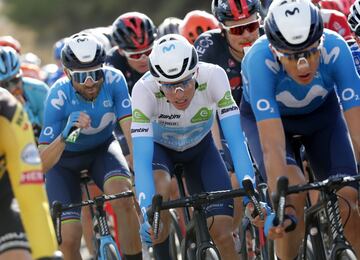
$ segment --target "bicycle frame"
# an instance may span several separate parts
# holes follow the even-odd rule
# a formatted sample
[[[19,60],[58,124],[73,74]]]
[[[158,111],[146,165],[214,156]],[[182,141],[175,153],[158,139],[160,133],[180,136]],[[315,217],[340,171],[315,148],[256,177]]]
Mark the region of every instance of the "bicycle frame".
[[[314,246],[319,246],[316,250],[316,259],[328,259],[327,256],[331,259],[338,259],[335,257],[345,250],[350,250],[353,254],[354,251],[344,236],[344,230],[342,225],[338,202],[336,191],[343,187],[349,183],[360,181],[360,174],[355,176],[348,176],[344,177],[334,176],[326,180],[303,185],[297,185],[289,187],[283,183],[287,182],[287,178],[283,176],[278,180],[278,190],[283,189],[283,190],[277,193],[286,195],[312,190],[319,190],[321,193],[321,202],[311,207],[306,211],[305,224],[307,224],[317,216],[321,209],[325,209],[326,217],[330,226],[330,233],[332,240],[332,244],[330,254],[327,254],[322,241]],[[304,241],[304,249],[302,257],[306,260],[306,245]],[[306,225],[306,232],[311,235],[310,228]],[[282,201],[285,206],[285,197]]]
[[[104,202],[112,200],[127,197],[133,196],[133,192],[130,191],[120,193],[111,195],[103,195],[96,197],[92,200],[86,200],[79,203],[67,205],[62,205],[59,201],[54,201],[52,208],[52,217],[54,221],[57,239],[60,245],[62,241],[61,232],[61,215],[63,211],[76,208],[95,205],[96,213],[95,215],[98,222],[99,230],[100,235],[97,248],[96,257],[99,260],[109,260],[109,257],[107,255],[107,248],[114,255],[114,259],[121,260],[121,256],[117,246],[115,242],[110,233],[106,218],[106,214],[104,210]]]

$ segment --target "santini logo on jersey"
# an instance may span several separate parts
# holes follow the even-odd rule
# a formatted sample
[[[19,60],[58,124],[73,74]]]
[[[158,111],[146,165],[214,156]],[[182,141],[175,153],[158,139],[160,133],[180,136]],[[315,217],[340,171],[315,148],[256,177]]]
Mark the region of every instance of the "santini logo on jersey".
[[[228,112],[238,110],[238,107],[236,106],[232,106],[232,107],[221,109],[221,114],[224,114]]]
[[[135,129],[131,129],[131,133],[147,133],[149,130],[149,128],[139,128]]]
[[[158,118],[161,119],[170,119],[168,120],[176,119],[180,119],[181,116],[177,114],[165,115],[167,114],[160,114]]]

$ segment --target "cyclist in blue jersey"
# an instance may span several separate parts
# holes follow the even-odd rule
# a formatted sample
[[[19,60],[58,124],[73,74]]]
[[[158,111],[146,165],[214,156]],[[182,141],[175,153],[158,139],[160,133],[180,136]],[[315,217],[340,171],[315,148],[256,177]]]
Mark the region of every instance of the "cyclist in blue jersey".
[[[244,57],[242,64],[242,71],[244,84],[244,93],[240,108],[242,124],[253,156],[269,186],[270,192],[275,191],[277,178],[282,175],[289,176],[290,185],[304,183],[305,179],[296,163],[292,143],[294,136],[300,136],[316,178],[322,180],[332,175],[353,175],[357,174],[355,157],[359,161],[360,135],[360,88],[360,79],[353,62],[351,53],[344,39],[338,34],[324,28],[319,9],[307,0],[275,0],[271,5],[265,23],[266,35],[259,38]],[[284,227],[273,227],[269,217],[266,222],[270,238],[279,239],[276,244],[278,256],[282,259],[295,259],[304,232],[303,211],[305,200],[305,194],[289,196],[285,211],[287,218],[285,226],[295,227],[296,219],[297,224],[294,232],[284,233]],[[338,192],[352,207],[347,206],[343,200],[339,200],[343,220],[349,219],[345,227],[345,234],[359,255],[360,241],[354,228],[360,219],[357,210],[357,189],[348,185]],[[344,110],[345,121],[338,100],[339,99]],[[350,132],[352,143],[349,137]]]
[[[360,1],[358,0],[353,3],[350,8],[350,12],[348,16],[348,23],[352,31],[354,36],[354,40],[349,40],[348,43],[352,52],[354,59],[355,65],[359,74],[360,74]]]
[[[82,33],[68,37],[61,53],[61,59],[67,77],[57,81],[51,89],[45,104],[44,125],[39,140],[39,148],[46,177],[46,187],[50,203],[56,200],[67,204],[81,201],[80,174],[81,170],[87,170],[98,187],[108,194],[131,190],[132,186],[129,169],[123,156],[119,145],[112,134],[116,123],[120,123],[126,137],[130,142],[131,108],[131,103],[124,77],[120,71],[109,67],[102,67],[106,56],[103,46],[93,36]],[[113,201],[112,206],[116,213],[119,226],[119,237],[126,259],[142,259],[140,238],[138,232],[139,227],[138,216],[134,206],[134,200],[130,198]],[[64,212],[62,216],[63,226],[63,242],[60,248],[66,259],[81,259],[79,251],[81,236],[80,209]]]
[[[43,121],[44,101],[48,93],[48,86],[43,82],[39,80],[22,76],[22,72],[20,68],[20,60],[17,51],[10,47],[0,47],[0,67],[2,68],[0,71],[0,86],[6,89],[16,97],[22,104],[28,115],[29,119],[33,126],[34,134],[36,138],[39,136]]]
[[[146,209],[150,205],[154,194],[161,193],[168,200],[170,189],[170,176],[176,163],[184,164],[186,183],[190,194],[208,191],[231,189],[229,177],[225,166],[215,145],[210,131],[217,111],[220,117],[220,122],[228,142],[235,166],[236,173],[240,182],[246,177],[253,178],[253,170],[241,128],[238,108],[231,94],[228,79],[224,70],[215,64],[198,62],[198,57],[194,47],[182,36],[174,34],[169,34],[160,38],[155,42],[153,50],[149,57],[150,72],[146,73],[134,86],[132,94],[133,108],[132,135],[134,150],[134,165],[136,190],[141,209],[144,217],[140,232],[144,243],[152,243],[149,233],[150,226],[145,213]],[[208,205],[207,210],[208,220],[211,224],[210,233],[221,254],[222,259],[239,259],[234,247],[234,241],[232,236],[233,206],[232,200],[228,200],[216,204]],[[157,255],[159,259],[170,259],[169,253],[163,250],[168,242],[169,223],[169,215],[165,213],[161,215],[163,226],[158,240],[154,241],[155,247],[158,251]]]

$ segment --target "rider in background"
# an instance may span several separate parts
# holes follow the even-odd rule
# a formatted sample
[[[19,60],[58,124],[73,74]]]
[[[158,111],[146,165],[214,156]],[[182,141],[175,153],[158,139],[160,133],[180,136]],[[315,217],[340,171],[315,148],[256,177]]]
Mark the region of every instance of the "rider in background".
[[[305,178],[294,157],[293,136],[300,136],[308,158],[317,180],[323,180],[333,175],[357,175],[356,159],[359,160],[360,142],[360,99],[356,98],[360,95],[360,78],[356,71],[351,53],[344,39],[337,33],[324,28],[319,8],[307,0],[275,0],[271,5],[264,24],[266,34],[256,41],[245,56],[242,63],[242,70],[244,85],[244,93],[240,108],[242,124],[247,138],[251,153],[255,160],[263,177],[267,181],[270,193],[276,190],[278,176],[288,176],[290,185],[305,183]],[[276,240],[276,251],[280,259],[295,259],[304,234],[304,217],[305,193],[288,196],[285,208],[286,220],[284,226],[272,227],[273,223],[270,218],[266,220],[265,230],[269,230],[268,236]],[[360,250],[360,239],[356,227],[360,220],[357,210],[357,185],[344,187],[338,191],[339,196],[348,201],[338,200],[343,221],[349,218],[344,228],[346,236],[359,256]],[[284,229],[288,227],[294,231],[285,233]],[[344,117],[338,100],[340,100],[344,113]]]
[[[182,20],[176,17],[166,17],[158,26],[158,38],[168,34],[179,34],[179,27],[182,21]]]
[[[228,77],[233,97],[236,103],[239,104],[242,96],[241,63],[245,52],[259,36],[260,32],[260,20],[259,7],[260,5],[258,0],[251,1],[229,0],[212,0],[212,12],[220,24],[220,29],[213,30],[206,32],[199,36],[194,45],[199,56],[200,61],[216,64],[223,68],[226,72]],[[216,120],[212,132],[217,146],[230,173],[233,188],[234,187],[239,187],[236,177],[233,173],[234,171],[233,165],[226,141],[222,132]],[[241,199],[235,199],[235,204],[241,206],[235,206],[234,217],[234,230],[238,229],[242,216]],[[235,237],[237,232],[234,232]]]
[[[313,4],[317,6],[320,10],[320,14],[321,14],[324,26],[326,28],[334,31],[341,35],[346,40],[348,40],[352,38],[352,34],[348,24],[347,21],[346,16],[341,12],[337,10],[328,8],[327,2],[325,0],[325,2],[317,0],[312,0]]]
[[[145,14],[137,12],[129,12],[119,16],[113,23],[112,29],[113,31],[113,39],[116,44],[107,56],[105,64],[113,67],[121,71],[124,75],[127,83],[128,89],[130,95],[134,85],[149,68],[148,65],[148,57],[152,50],[153,44],[157,36],[155,27],[151,19]],[[120,143],[124,155],[128,158],[129,154],[129,147],[120,128],[116,126],[115,133]]]
[[[350,12],[348,18],[348,22],[354,36],[354,40],[350,41],[348,41],[354,60],[355,65],[359,74],[360,74],[360,1],[358,0],[350,7]]]
[[[34,78],[23,77],[20,67],[20,61],[18,53],[12,47],[0,47],[0,65],[2,69],[0,72],[0,86],[6,89],[17,98],[24,108],[32,125],[36,139],[39,136],[43,123],[44,101],[48,93],[48,86],[43,82]]]
[[[72,36],[67,39],[61,53],[61,59],[67,76],[57,81],[50,90],[45,107],[44,125],[39,140],[39,148],[41,157],[46,175],[46,187],[50,202],[57,200],[64,204],[77,203],[81,201],[80,174],[81,170],[88,170],[90,176],[99,188],[107,194],[111,194],[132,190],[131,174],[118,142],[117,142],[112,133],[116,124],[120,124],[128,142],[131,142],[130,132],[131,118],[131,103],[125,79],[120,71],[110,67],[103,67],[106,56],[103,46],[92,35],[81,33]],[[138,216],[134,206],[134,197],[112,201],[111,204],[116,214],[119,227],[118,231],[120,243],[126,259],[142,259],[140,238],[138,233],[139,227]],[[60,248],[66,259],[81,259],[79,251],[82,233],[80,219],[80,208],[62,213],[62,228],[63,242]]]
[[[219,23],[213,15],[206,12],[207,11],[193,10],[186,14],[179,27],[179,33],[183,36],[193,45],[195,41],[201,33],[214,29],[219,28]]]
[[[49,74],[46,80],[46,83],[51,87],[55,82],[55,81],[64,76],[65,76],[63,68],[61,61],[61,52],[64,46],[65,42],[65,38],[63,38],[59,40],[55,42],[55,43],[53,46],[53,58],[56,66],[56,70]]]

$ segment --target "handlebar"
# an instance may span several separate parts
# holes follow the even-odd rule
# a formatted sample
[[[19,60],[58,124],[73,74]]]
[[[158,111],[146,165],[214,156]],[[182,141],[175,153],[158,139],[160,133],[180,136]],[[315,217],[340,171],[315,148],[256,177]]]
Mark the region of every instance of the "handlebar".
[[[170,201],[163,201],[162,195],[158,194],[153,197],[152,203],[152,207],[147,211],[147,215],[149,220],[149,222],[153,224],[154,234],[155,239],[157,238],[159,230],[160,218],[160,211],[168,209],[186,207],[193,207],[197,208],[205,204],[210,204],[214,202],[230,198],[248,196],[244,189],[236,189],[234,190],[224,190],[220,191],[204,192],[197,194],[192,195],[178,199]]]
[[[134,196],[134,195],[133,191],[127,191],[119,193],[108,195],[104,194],[96,197],[92,200],[86,200],[79,203],[70,204],[68,205],[64,205],[60,202],[55,200],[52,204],[51,211],[51,216],[53,220],[53,222],[55,226],[56,235],[59,246],[62,242],[61,229],[61,216],[64,211],[81,207],[94,205],[98,206],[102,206],[106,201],[109,201],[121,198],[129,197]]]
[[[274,226],[284,222],[284,212],[286,201],[286,195],[312,190],[320,190],[324,191],[328,193],[341,188],[351,183],[356,182],[360,183],[360,174],[353,176],[330,176],[329,178],[322,181],[314,182],[306,184],[302,184],[290,186],[288,186],[288,179],[285,175],[278,178],[277,187],[277,192],[273,196],[274,207],[276,214],[276,218],[274,218],[278,220],[278,223],[274,223]]]
[[[252,181],[249,179],[244,179],[242,182],[242,184],[247,195],[254,205],[254,212],[252,213],[252,217],[254,218],[259,215],[260,219],[263,220],[264,220],[264,215],[261,209],[261,205],[260,205],[258,193],[255,190]]]

